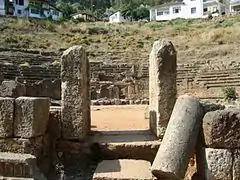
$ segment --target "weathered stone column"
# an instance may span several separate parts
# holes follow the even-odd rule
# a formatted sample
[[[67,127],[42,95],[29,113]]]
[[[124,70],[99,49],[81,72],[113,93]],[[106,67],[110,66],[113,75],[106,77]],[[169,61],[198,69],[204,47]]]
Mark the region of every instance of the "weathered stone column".
[[[89,69],[89,63],[86,52],[84,48],[80,46],[73,46],[64,52],[61,58],[62,68],[61,66],[62,89],[62,135],[64,139],[76,139],[81,140],[85,139],[90,130],[91,126],[90,119],[90,99],[89,86],[90,82],[89,75],[90,74]]]
[[[178,180],[183,179],[187,169],[189,159],[193,152],[196,144],[199,132],[201,125],[201,121],[203,117],[203,110],[202,106],[198,100],[188,95],[183,95],[178,98],[175,105],[162,142],[160,147],[158,151],[152,166],[152,172],[157,178],[162,179],[167,179]]]
[[[150,129],[160,138],[162,138],[164,134],[166,128],[173,108],[176,100],[177,89],[176,84],[176,79],[177,57],[176,59],[177,53],[172,43],[166,40],[161,40],[163,41],[158,41],[154,42],[152,50],[150,55],[149,62],[150,63],[149,70],[149,105]]]

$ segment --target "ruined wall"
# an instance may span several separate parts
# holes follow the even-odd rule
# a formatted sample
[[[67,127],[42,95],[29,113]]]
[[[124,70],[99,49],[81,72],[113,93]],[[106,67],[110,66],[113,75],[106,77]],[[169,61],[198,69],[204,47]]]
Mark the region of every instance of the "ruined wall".
[[[240,110],[235,108],[213,111],[206,113],[203,119],[202,133],[202,137],[203,146],[199,146],[199,148],[197,151],[197,155],[199,176],[202,177],[204,176],[206,180],[214,179],[221,180],[219,179],[230,180],[236,180],[240,179]]]
[[[9,156],[9,160],[6,156],[5,159],[1,156],[0,166],[1,165],[0,175],[7,176],[26,177],[33,176],[35,172],[33,165],[30,161],[26,161],[29,157],[29,155],[24,155],[25,154],[29,154],[33,155],[30,159],[36,157],[38,167],[44,172],[47,173],[50,169],[49,155],[51,156],[47,145],[49,141],[46,139],[48,122],[49,118],[49,110],[50,102],[48,98],[44,98],[22,97],[16,98],[0,97],[0,155],[2,152],[17,153],[24,154],[21,156],[16,155]],[[14,157],[16,160],[12,161],[10,160]]]

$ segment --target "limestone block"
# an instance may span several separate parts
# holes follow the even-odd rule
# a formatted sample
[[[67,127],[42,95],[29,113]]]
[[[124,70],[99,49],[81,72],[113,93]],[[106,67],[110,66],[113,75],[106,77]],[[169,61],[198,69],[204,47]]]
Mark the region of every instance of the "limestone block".
[[[205,179],[208,180],[213,180],[211,179],[218,180],[232,180],[232,164],[233,162],[231,150],[223,149],[215,149],[207,148],[205,149],[206,153],[206,160]]]
[[[64,52],[61,58],[61,62],[62,64],[61,68],[62,90],[62,135],[64,139],[76,139],[81,140],[85,139],[91,128],[90,117],[90,95],[89,91],[90,81],[89,74],[90,76],[89,63],[86,52],[84,48],[80,46],[73,46]]]
[[[209,112],[204,116],[203,123],[203,132],[206,146],[208,147],[215,148],[224,148],[229,149],[236,148],[240,147],[240,109],[224,109],[226,110],[221,110]]]
[[[39,157],[41,155],[42,151],[43,138],[42,137],[39,137],[35,138],[28,139],[18,138],[8,138],[0,139],[0,152],[6,152],[21,153],[25,153],[34,155],[37,157]]]
[[[13,137],[13,130],[14,112],[14,99],[12,98],[4,98],[0,97],[0,138]]]
[[[14,136],[17,137],[28,138],[40,136],[44,135],[46,131],[48,123],[49,117],[49,107],[50,103],[49,98],[45,98],[25,97],[20,97],[16,99],[15,115],[14,130]]]
[[[52,138],[57,139],[61,137],[61,109],[60,105],[58,108],[57,106],[55,107],[51,106],[50,108],[49,121],[48,127],[48,131],[51,135]]]
[[[174,47],[170,41],[165,40],[159,41],[154,42],[152,50],[149,59],[149,105],[150,129],[160,138],[162,138],[164,134],[169,120],[176,100],[177,90],[176,82],[177,66],[177,62],[176,64],[177,59],[176,57],[177,53]]]
[[[169,178],[174,180],[178,180],[183,179],[187,169],[189,160],[193,152],[196,145],[199,133],[201,126],[201,120],[204,114],[203,108],[198,100],[188,95],[183,95],[178,97],[175,105],[164,136],[154,161],[152,165],[152,171],[153,175],[160,179],[164,179]]]
[[[234,158],[233,163],[233,180],[239,180],[240,178],[240,149],[238,149],[234,151],[234,155],[233,158],[234,156],[233,160]]]
[[[26,94],[26,90],[25,85],[15,81],[10,80],[12,81],[3,81],[1,85],[0,83],[0,97],[12,97],[16,98],[20,96],[25,96]]]
[[[124,180],[151,180],[153,179],[152,175],[150,171],[150,162],[141,160],[134,160],[123,159],[119,160],[105,160],[98,164],[97,168],[93,176],[93,180],[111,180],[115,179]]]

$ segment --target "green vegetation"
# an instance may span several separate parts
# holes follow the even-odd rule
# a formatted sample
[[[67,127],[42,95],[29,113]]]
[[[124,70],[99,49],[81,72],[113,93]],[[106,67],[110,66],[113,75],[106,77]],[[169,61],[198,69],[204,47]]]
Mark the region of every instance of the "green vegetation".
[[[222,89],[224,95],[224,99],[227,100],[236,100],[237,99],[237,95],[236,91],[234,87],[227,87]]]
[[[75,0],[57,0],[56,3],[57,7],[63,11],[65,18],[69,19],[70,18],[72,14],[79,12],[85,12],[93,15],[99,19],[103,19],[108,17],[110,15],[117,11],[121,11],[124,15],[129,16],[136,20],[141,19],[148,18],[149,16],[149,12],[148,7],[160,4],[167,2],[169,2],[169,0],[81,0],[83,1]]]

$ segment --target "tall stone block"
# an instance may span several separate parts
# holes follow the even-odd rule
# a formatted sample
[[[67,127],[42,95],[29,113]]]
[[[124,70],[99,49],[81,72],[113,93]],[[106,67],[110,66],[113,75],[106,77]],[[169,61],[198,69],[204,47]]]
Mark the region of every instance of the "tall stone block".
[[[154,42],[152,50],[150,54],[149,61],[150,64],[149,69],[149,107],[150,115],[149,113],[150,121],[150,129],[160,138],[162,138],[166,129],[169,120],[176,100],[177,90],[176,83],[177,53],[172,43],[166,40],[161,40],[163,41],[158,41]]]
[[[0,138],[13,137],[13,130],[14,112],[14,99],[12,98],[4,98],[0,97]]]
[[[86,52],[84,48],[80,46],[73,46],[64,52],[61,58],[62,68],[61,66],[62,89],[62,135],[64,139],[76,139],[81,140],[85,139],[86,135],[89,133],[91,125],[90,120],[90,100],[89,87],[90,83],[89,76],[90,72],[89,71],[89,63]]]
[[[47,128],[49,117],[49,107],[50,103],[49,98],[45,98],[25,97],[20,97],[15,100],[16,105],[15,106],[15,113],[14,132],[14,136],[16,137],[29,138],[41,136],[45,134]]]

